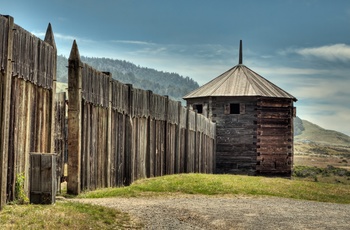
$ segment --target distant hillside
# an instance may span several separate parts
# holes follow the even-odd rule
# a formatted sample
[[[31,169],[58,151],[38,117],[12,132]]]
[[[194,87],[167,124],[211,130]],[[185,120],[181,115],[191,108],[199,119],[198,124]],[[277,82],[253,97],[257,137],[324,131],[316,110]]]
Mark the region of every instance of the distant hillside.
[[[295,117],[294,120],[294,136],[300,135],[305,129],[304,124],[303,126],[303,122],[299,117]]]
[[[350,137],[340,132],[325,129],[321,127],[306,120],[301,120],[301,119],[297,117],[294,122],[295,124],[294,128],[295,130],[295,140],[298,141],[309,142],[313,142],[322,144],[335,145],[343,145],[350,146]]]
[[[350,137],[340,132],[325,129],[306,120],[303,120],[297,117],[294,121],[295,138],[294,147],[294,166],[297,166],[296,170],[302,173],[309,173],[309,169],[315,169],[315,167],[329,170],[334,168],[334,167],[343,169],[350,170]],[[321,174],[312,172],[310,177],[314,182],[315,179],[323,182],[330,183],[330,181],[337,183],[342,183],[349,184],[349,179],[342,177],[335,178],[324,171]],[[308,167],[306,168],[299,168],[301,167]]]
[[[151,90],[155,93],[161,95],[168,95],[175,100],[181,100],[184,95],[199,87],[198,83],[188,77],[184,77],[176,73],[172,73],[155,70],[150,68],[137,66],[130,62],[105,58],[80,57],[82,61],[92,66],[98,70],[103,71],[111,72],[114,79],[124,83],[132,84],[136,88]],[[57,65],[57,81],[60,82],[67,83],[68,73],[67,67],[68,63],[68,59],[63,56],[58,56]]]

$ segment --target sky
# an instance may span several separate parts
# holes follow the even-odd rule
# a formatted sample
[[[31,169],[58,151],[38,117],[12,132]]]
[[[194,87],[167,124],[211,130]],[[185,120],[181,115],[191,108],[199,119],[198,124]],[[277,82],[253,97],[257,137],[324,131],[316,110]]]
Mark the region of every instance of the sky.
[[[299,99],[295,104],[298,116],[324,128],[339,131],[350,135],[350,0],[240,0],[76,0],[0,0],[0,14],[14,17],[14,22],[43,40],[48,23],[52,23],[58,54],[68,57],[75,38],[81,55],[91,57],[104,57],[129,61],[137,65],[180,74],[192,78],[202,85],[234,66],[238,64],[239,40],[243,40],[243,64]]]

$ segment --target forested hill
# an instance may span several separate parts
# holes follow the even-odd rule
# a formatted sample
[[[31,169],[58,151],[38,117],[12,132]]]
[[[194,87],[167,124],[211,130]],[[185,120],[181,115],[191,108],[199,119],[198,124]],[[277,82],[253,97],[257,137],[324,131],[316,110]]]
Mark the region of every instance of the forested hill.
[[[119,60],[104,58],[97,58],[85,57],[81,57],[82,62],[86,63],[100,71],[111,72],[114,79],[124,83],[130,83],[136,88],[151,90],[155,93],[161,95],[168,95],[174,99],[179,100],[188,93],[199,87],[198,83],[188,77],[183,77],[176,73],[172,73],[155,70],[150,68],[137,66],[130,62]],[[68,65],[68,60],[66,57],[59,55],[57,62],[57,81],[66,83],[68,78],[68,70],[66,66]]]

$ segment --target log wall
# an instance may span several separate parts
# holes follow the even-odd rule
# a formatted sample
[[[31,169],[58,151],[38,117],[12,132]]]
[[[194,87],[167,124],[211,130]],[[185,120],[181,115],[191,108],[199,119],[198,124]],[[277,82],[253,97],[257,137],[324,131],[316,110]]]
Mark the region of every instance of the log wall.
[[[280,176],[289,177],[291,176],[293,161],[293,118],[295,115],[292,99],[284,98],[279,98],[236,96],[238,97],[221,97],[193,98],[187,100],[187,105],[194,108],[198,105],[203,105],[203,114],[216,123],[216,158],[212,161],[216,161],[216,173],[224,173]],[[240,104],[240,110],[239,114],[230,114],[230,104]]]
[[[56,64],[57,54],[51,26],[48,27],[45,40],[41,40],[19,26],[15,24],[13,18],[9,16],[0,16],[0,61],[1,69],[0,92],[1,90],[0,111],[1,122],[0,137],[0,207],[14,199],[15,186],[16,176],[22,173],[25,177],[25,190],[28,195],[29,189],[29,152],[53,153],[54,149],[54,103],[56,72]]]
[[[256,132],[257,128],[256,121],[256,97],[247,97],[227,98],[221,97],[219,98],[214,98],[212,102],[213,115],[213,119],[217,124],[217,144],[216,149],[217,155],[216,162],[217,168],[216,173],[229,173],[248,174],[252,175],[255,174],[256,166],[256,148],[257,136]],[[240,114],[230,114],[227,109],[231,103],[236,103],[241,105],[245,109],[241,109]]]
[[[293,158],[293,140],[294,136],[293,129],[293,122],[294,112],[293,101],[290,99],[264,98],[259,98],[257,102],[257,167],[256,165],[257,174],[265,175],[284,176],[290,177],[292,172]]]
[[[138,179],[177,173],[194,172],[212,173],[214,169],[215,124],[203,116],[181,106],[180,102],[172,101],[166,96],[157,95],[149,91],[133,88],[132,85],[123,84],[113,79],[109,73],[101,72],[80,61],[80,57],[77,45],[74,41],[69,61],[69,91],[68,124],[69,129],[68,140],[68,193],[78,194],[84,190],[92,190],[105,187],[128,185]]]

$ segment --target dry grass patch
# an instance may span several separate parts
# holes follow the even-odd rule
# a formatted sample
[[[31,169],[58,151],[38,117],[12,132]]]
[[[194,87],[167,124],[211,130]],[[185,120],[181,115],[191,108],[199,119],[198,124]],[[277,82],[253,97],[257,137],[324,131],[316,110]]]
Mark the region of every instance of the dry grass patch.
[[[0,223],[1,229],[131,229],[129,228],[139,229],[143,226],[131,220],[129,215],[121,212],[114,209],[86,204],[82,204],[74,202],[58,202],[53,205],[7,205],[0,213]]]

